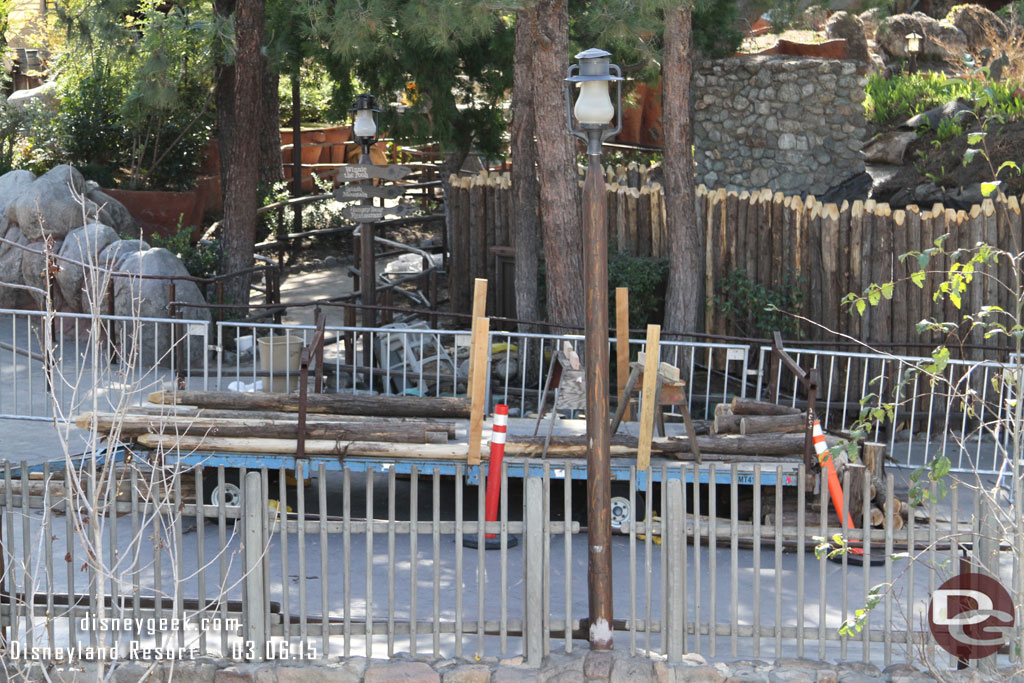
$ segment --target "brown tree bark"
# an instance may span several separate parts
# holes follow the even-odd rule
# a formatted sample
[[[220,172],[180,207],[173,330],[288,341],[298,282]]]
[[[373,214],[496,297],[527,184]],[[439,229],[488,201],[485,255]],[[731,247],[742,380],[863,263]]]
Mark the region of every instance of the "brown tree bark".
[[[568,22],[567,0],[538,0],[534,7],[527,11],[532,15],[533,65],[534,92],[545,95],[534,99],[535,125],[540,212],[545,258],[547,315],[550,322],[579,327],[583,324],[583,296],[579,289],[583,279],[581,219],[575,141],[567,130],[565,121],[564,80],[569,63]]]
[[[511,178],[513,195],[512,238],[515,250],[515,280],[516,316],[522,320],[532,321],[540,319],[538,292],[538,211],[537,152],[535,141],[534,95],[533,88],[534,73],[533,62],[532,22],[534,18],[528,9],[517,12],[516,22],[513,90],[512,95],[512,121],[510,135],[512,170]]]
[[[259,145],[261,157],[259,169],[259,184],[269,189],[272,184],[284,180],[281,151],[278,89],[280,76],[271,69],[267,58],[263,56],[261,60],[263,103]]]
[[[671,332],[702,332],[705,301],[705,235],[700,231],[696,214],[695,177],[692,152],[693,134],[691,123],[691,81],[693,61],[692,26],[692,6],[688,2],[665,12],[664,51],[662,71],[662,114],[664,141],[664,166],[666,221],[669,245],[670,268],[666,299],[665,328]]]
[[[228,273],[251,268],[253,261],[254,235],[258,202],[257,188],[261,158],[260,144],[253,144],[251,132],[260,130],[263,104],[263,71],[261,67],[263,38],[264,8],[262,0],[238,0],[234,3],[236,47],[234,65],[222,70],[217,86],[218,126],[221,134],[222,183],[224,195],[224,217],[222,231],[223,256],[222,271]],[[248,307],[250,284],[249,277],[235,277],[225,282],[225,301],[240,308]],[[228,105],[227,111],[222,111],[222,105]]]

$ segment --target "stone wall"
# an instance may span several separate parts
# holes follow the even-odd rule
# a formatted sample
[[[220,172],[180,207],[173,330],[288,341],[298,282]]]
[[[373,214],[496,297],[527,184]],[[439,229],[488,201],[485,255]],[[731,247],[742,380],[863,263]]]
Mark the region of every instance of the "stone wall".
[[[796,194],[818,194],[865,170],[860,150],[865,137],[864,98],[864,78],[857,73],[856,62],[805,58],[755,56],[706,61],[698,67],[694,79],[694,127],[698,182],[714,188],[741,189],[767,189]]]
[[[839,663],[802,659],[756,660],[710,663],[697,653],[684,655],[680,664],[667,664],[661,657],[630,656],[626,644],[610,652],[590,652],[585,642],[577,644],[572,654],[551,653],[537,669],[526,666],[522,657],[436,660],[425,657],[413,658],[400,654],[389,660],[369,660],[357,657],[344,660],[247,664],[208,658],[177,661],[141,661],[119,662],[104,680],[114,683],[387,683],[397,681],[409,683],[663,683],[723,683],[746,681],[801,683],[926,683],[937,679],[915,667],[897,663],[881,669],[875,665],[855,662]],[[97,663],[57,664],[8,660],[0,657],[7,680],[23,683],[88,683],[98,680]],[[953,672],[936,663],[949,683],[993,683],[1017,679],[1013,668],[983,674],[976,668]]]

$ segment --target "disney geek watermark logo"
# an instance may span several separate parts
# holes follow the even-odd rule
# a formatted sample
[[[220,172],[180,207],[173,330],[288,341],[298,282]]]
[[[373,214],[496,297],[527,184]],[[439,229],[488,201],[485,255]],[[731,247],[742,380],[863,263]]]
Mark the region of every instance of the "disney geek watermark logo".
[[[938,644],[949,653],[961,659],[980,659],[995,654],[1013,635],[1015,621],[1013,600],[1010,595],[997,579],[985,574],[975,573],[962,573],[945,582],[932,595],[927,616],[930,630]]]

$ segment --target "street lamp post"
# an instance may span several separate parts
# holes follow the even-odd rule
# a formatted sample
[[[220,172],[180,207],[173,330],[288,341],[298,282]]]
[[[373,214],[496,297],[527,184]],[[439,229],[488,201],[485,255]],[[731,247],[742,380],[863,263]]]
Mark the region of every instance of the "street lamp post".
[[[588,553],[589,640],[592,650],[607,650],[612,648],[612,572],[610,506],[608,300],[607,281],[607,224],[605,188],[600,160],[602,142],[621,130],[621,70],[609,60],[610,54],[595,47],[576,55],[579,64],[570,65],[566,80],[567,123],[571,133],[586,143],[588,163],[583,190],[584,268],[585,310],[585,358],[587,441]],[[617,82],[616,103],[610,99],[609,83]],[[579,83],[579,94],[573,107],[572,86]],[[617,110],[618,118],[613,128],[612,122]],[[574,116],[579,126],[573,126]]]
[[[376,294],[374,242],[374,224],[368,222],[359,224],[360,236],[360,284],[363,326],[368,329],[376,327]],[[377,140],[378,123],[377,116],[379,112],[375,96],[367,93],[358,94],[350,111],[353,116],[353,136],[360,145],[361,149],[359,164],[371,165],[370,148]],[[367,332],[364,338],[364,355],[367,368],[371,365],[371,350],[372,334]],[[360,205],[372,205],[374,200],[371,196],[360,200]],[[372,180],[363,180],[359,183],[365,186],[371,184]]]
[[[921,50],[921,43],[923,36],[915,32],[911,32],[905,36],[906,42],[906,49],[908,56],[908,71],[912,74],[917,72],[917,57]]]

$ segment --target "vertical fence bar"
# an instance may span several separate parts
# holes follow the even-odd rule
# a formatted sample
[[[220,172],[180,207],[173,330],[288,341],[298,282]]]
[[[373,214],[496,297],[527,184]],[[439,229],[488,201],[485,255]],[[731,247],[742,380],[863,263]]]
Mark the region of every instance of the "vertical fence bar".
[[[205,547],[205,517],[203,477],[203,469],[200,465],[193,472],[196,495],[196,511],[195,516],[197,556],[197,594],[199,607],[197,616],[201,624],[207,617],[206,588],[206,575],[207,569]],[[206,629],[201,629],[199,635],[199,650],[202,655],[208,655],[208,641]],[[134,497],[134,490],[130,493]]]
[[[484,627],[485,611],[484,590],[486,582],[486,564],[485,560],[486,542],[484,527],[486,519],[485,506],[486,478],[483,463],[477,466],[478,477],[477,496],[477,601],[477,642],[476,655],[481,658],[484,654],[484,643],[485,631]]]
[[[565,610],[564,648],[566,653],[572,653],[572,633],[573,629],[572,616],[572,516],[572,461],[567,458],[564,464],[564,475],[563,479],[564,495],[563,517],[564,521],[564,576]],[[635,518],[635,506],[630,509],[634,511]]]
[[[291,584],[289,576],[289,542],[287,506],[287,470],[281,466],[278,476],[279,498],[278,507],[280,556],[281,560],[282,593],[281,604],[283,613],[282,626],[283,637],[286,644],[290,643],[291,631],[291,613],[290,602]],[[346,550],[346,564],[348,559]]]
[[[653,611],[652,592],[653,564],[653,546],[654,524],[653,511],[652,478],[653,470],[649,466],[645,471],[645,477],[648,484],[649,494],[646,501],[646,511],[644,528],[645,534],[644,544],[645,556],[645,570],[644,574],[645,592],[645,611],[644,615],[645,647],[647,651],[651,651]],[[662,479],[662,490],[664,493],[666,481]]]
[[[418,465],[412,464],[410,475],[410,533],[409,538],[410,560],[410,655],[415,657],[417,653],[418,581],[418,491]]]
[[[43,468],[44,494],[43,517],[43,527],[42,531],[45,544],[45,566],[47,591],[46,596],[47,619],[46,624],[48,646],[55,647],[54,611],[53,598],[54,591],[53,542],[54,536],[52,532],[53,518],[53,502],[50,495],[51,474],[48,463],[44,463]],[[111,527],[115,530],[114,539],[116,539],[116,525]],[[112,578],[111,584],[113,592],[114,582]],[[116,512],[111,519],[116,519]],[[116,541],[111,545],[116,548]],[[112,563],[112,567],[116,566]]]
[[[219,577],[218,593],[220,594],[219,603],[222,623],[226,623],[228,616],[228,601],[224,596],[224,592],[227,586],[227,554],[225,550],[227,541],[226,530],[226,498],[223,494],[218,499],[217,511],[218,517]],[[217,466],[217,484],[221,492],[225,491],[225,471],[223,466]],[[221,655],[227,657],[228,653],[227,629],[221,629]],[[138,593],[138,577],[136,573],[136,592]],[[138,614],[138,604],[136,603],[135,609],[136,619]]]
[[[847,623],[849,614],[848,603],[848,584],[849,580],[848,563],[848,554],[844,552],[841,556],[841,619],[843,624]],[[844,496],[841,508],[840,521],[840,530],[847,525],[844,521],[849,519],[849,497]],[[840,642],[841,659],[846,661],[849,636],[841,635]],[[849,469],[843,473],[842,486],[844,491],[849,491]],[[843,534],[844,540],[849,541],[855,530],[851,529]],[[863,549],[868,552],[867,548]]]
[[[263,555],[265,505],[261,477],[258,472],[249,472],[244,479],[245,493],[244,503],[245,513],[245,564],[244,571],[249,618],[246,623],[246,640],[255,645],[254,653],[256,661],[263,661],[266,650],[267,632],[263,617],[265,612],[264,597],[264,577],[265,565]]]
[[[685,486],[685,475],[681,470],[681,478],[663,482],[663,488],[667,487],[667,508],[663,517],[662,527],[663,541],[662,553],[668,557],[669,574],[666,581],[667,591],[662,612],[662,625],[665,644],[664,649],[669,663],[680,663],[684,647],[684,636],[687,620],[685,595],[686,591],[684,568],[685,557],[683,553],[686,541],[685,532],[686,520],[683,493]]]
[[[761,463],[755,463],[753,467],[753,585],[752,593],[753,597],[752,614],[753,620],[753,656],[757,659],[760,655],[761,622],[760,617],[760,583],[761,561],[761,527],[762,513],[761,490]]]
[[[543,545],[543,489],[541,479],[536,477],[526,477],[526,522],[524,534],[524,547],[526,574],[527,599],[525,605],[524,634],[525,651],[528,664],[532,667],[539,667],[543,656]]]
[[[916,548],[915,531],[915,517],[914,510],[910,509],[906,525],[907,533],[907,590],[906,595],[907,599],[906,606],[908,638],[913,637],[915,631],[914,588],[915,584],[914,567],[917,562],[918,556]],[[913,649],[912,644],[908,643],[905,652],[906,656],[904,662],[909,663]],[[891,565],[892,554],[887,550]]]
[[[351,529],[352,525],[351,512],[351,471],[349,467],[343,466],[343,524],[342,528],[343,544],[343,624],[344,640],[343,649],[345,658],[349,658],[351,651],[352,629],[352,612],[351,569],[353,562],[351,551]]]
[[[638,592],[636,566],[636,533],[638,513],[636,502],[637,474],[636,465],[630,465],[629,472],[630,509],[634,512],[629,527],[629,622],[630,654],[635,656],[636,650],[637,592]],[[653,492],[650,486],[648,486],[648,498]],[[649,531],[645,529],[645,534],[649,535]]]
[[[388,534],[387,538],[388,558],[387,578],[388,576],[387,593],[388,616],[387,621],[387,645],[389,658],[394,655],[395,603],[395,523],[396,517],[395,498],[396,476],[395,467],[390,467],[388,471]]]
[[[542,586],[543,606],[542,611],[543,623],[542,627],[543,631],[542,643],[544,656],[550,655],[551,608],[550,601],[550,554],[551,540],[550,521],[551,517],[550,510],[550,468],[548,462],[544,462],[542,468],[543,513],[542,520],[542,561],[543,575]]]
[[[782,576],[783,572],[782,563],[782,529],[784,525],[783,506],[783,471],[781,465],[777,465],[775,474],[776,478],[775,491],[774,543],[775,605],[774,617],[775,641],[775,656],[779,659],[782,655]]]
[[[803,658],[805,643],[804,631],[805,619],[805,565],[806,525],[806,466],[802,463],[798,466],[797,497],[797,543],[796,547],[797,561],[797,658]]]
[[[700,482],[700,467],[699,463],[693,463],[693,531],[694,563],[694,606],[695,610],[694,619],[694,647],[693,651],[699,654],[701,650],[701,635],[700,630],[702,601],[701,578],[701,526],[700,521],[701,505]],[[710,364],[710,348],[708,358]]]
[[[457,464],[455,478],[455,574],[454,587],[456,604],[455,609],[455,657],[461,657],[463,650],[463,593],[464,589],[463,572],[463,531],[463,498],[464,472],[462,464]]]
[[[738,538],[739,534],[738,527],[738,466],[735,462],[730,465],[730,651],[731,657],[735,659],[738,655]]]
[[[860,513],[862,517],[861,534],[861,542],[864,550],[862,571],[865,600],[871,588],[871,559],[870,492],[870,470],[864,468],[860,482],[851,482],[851,486],[860,486],[862,490],[862,509]],[[864,663],[870,663],[870,609],[865,614],[865,618],[863,630],[863,646],[862,659]],[[887,536],[891,535],[892,526],[890,522],[886,527]],[[849,467],[844,474],[849,477]],[[886,566],[890,560],[886,556]],[[885,627],[888,628],[888,620]]]
[[[433,656],[437,658],[440,654],[440,513],[440,477],[439,468],[434,466],[432,476],[432,540],[433,560],[432,564],[433,572],[433,612],[432,616],[433,636]]]
[[[365,599],[364,638],[365,657],[371,658],[373,646],[373,608],[374,602],[373,598],[374,544],[373,522],[374,518],[373,497],[374,490],[373,485],[374,471],[371,465],[366,471],[365,486],[365,585],[366,594]]]
[[[889,666],[892,662],[892,633],[891,629],[892,619],[892,586],[893,528],[888,519],[885,531],[885,577],[886,587],[885,596],[884,649],[885,665]],[[890,472],[886,478],[886,500],[890,501],[894,500],[894,478]],[[910,638],[913,630],[913,613],[912,608],[907,614],[908,629],[907,627],[908,638]],[[893,505],[889,504],[886,511],[887,517],[891,517]],[[865,488],[869,488],[868,473],[865,472]],[[908,554],[912,554],[914,548],[910,547]],[[912,583],[908,586],[908,590],[912,592]],[[913,516],[908,514],[908,518]]]
[[[824,552],[819,559],[818,633],[818,660],[824,660],[826,655],[826,581],[827,557]],[[819,538],[828,540],[827,517],[828,512],[827,503],[827,487],[826,476],[823,471],[818,478],[819,496]]]
[[[305,461],[296,458],[295,469],[297,504],[297,561],[299,600],[299,621],[300,652],[308,652],[308,606],[306,553],[307,549],[305,534],[306,508],[305,503]]]
[[[499,516],[501,529],[500,534],[500,614],[499,632],[499,653],[504,656],[507,652],[508,618],[508,547],[509,543],[508,534],[508,465],[503,460],[500,475],[500,498],[499,505],[500,511]]]
[[[679,469],[679,475],[682,499],[681,528],[682,537],[681,550],[681,559],[683,590],[681,594],[682,598],[681,606],[683,623],[682,636],[682,646],[685,651],[690,651],[687,626],[688,620],[688,601],[686,588],[689,584],[688,575],[687,521],[686,516],[687,500],[686,469],[684,463]],[[668,617],[666,602],[668,575],[668,553],[661,552],[661,592],[660,596],[662,608],[661,620],[662,647],[663,653],[667,653],[667,636],[666,621]],[[669,477],[667,467],[663,466],[661,471],[662,477],[662,482],[669,482]]]
[[[708,543],[709,557],[709,655],[712,659],[716,656],[717,634],[717,624],[718,620],[717,613],[717,476],[716,465],[713,461],[709,466],[709,487],[708,496],[709,512],[708,516],[709,522],[709,539]]]
[[[328,511],[327,502],[326,469],[325,463],[321,462],[318,468],[318,485],[319,529],[321,588],[321,650],[325,658],[330,656],[330,615],[328,595],[329,585],[328,540],[327,523]]]

